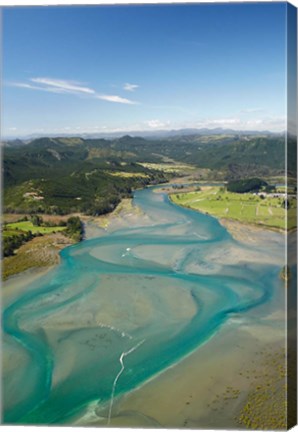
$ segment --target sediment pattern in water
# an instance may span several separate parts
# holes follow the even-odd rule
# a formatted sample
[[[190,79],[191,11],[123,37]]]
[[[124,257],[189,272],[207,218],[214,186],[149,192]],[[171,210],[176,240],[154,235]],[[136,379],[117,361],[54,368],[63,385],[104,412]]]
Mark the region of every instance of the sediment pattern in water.
[[[113,398],[132,389],[174,363],[206,341],[234,314],[240,314],[272,300],[283,253],[283,243],[276,241],[270,249],[270,260],[265,259],[267,245],[253,247],[236,242],[215,218],[175,206],[168,199],[166,195],[154,193],[153,188],[135,192],[135,204],[141,208],[144,215],[137,226],[123,228],[62,250],[60,265],[33,283],[15,299],[6,305],[3,313],[4,347],[5,355],[3,363],[3,414],[5,423],[40,424],[70,423],[72,418],[92,401],[97,401],[108,425],[113,414]]]

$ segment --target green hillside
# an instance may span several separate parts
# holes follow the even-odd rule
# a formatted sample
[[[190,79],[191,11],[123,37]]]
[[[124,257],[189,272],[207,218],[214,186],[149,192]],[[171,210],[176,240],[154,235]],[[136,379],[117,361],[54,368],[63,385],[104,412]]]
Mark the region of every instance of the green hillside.
[[[192,135],[160,139],[148,139],[126,136],[111,140],[104,139],[62,138],[38,138],[27,144],[6,145],[3,149],[4,185],[4,212],[35,212],[57,214],[65,214],[76,212],[98,215],[111,211],[123,197],[130,197],[133,189],[156,183],[164,182],[174,176],[183,174],[181,167],[185,167],[185,174],[196,174],[196,168],[212,169],[215,177],[219,171],[224,179],[234,179],[246,177],[283,175],[284,171],[284,138],[279,136]],[[160,169],[161,164],[166,164],[167,170]]]

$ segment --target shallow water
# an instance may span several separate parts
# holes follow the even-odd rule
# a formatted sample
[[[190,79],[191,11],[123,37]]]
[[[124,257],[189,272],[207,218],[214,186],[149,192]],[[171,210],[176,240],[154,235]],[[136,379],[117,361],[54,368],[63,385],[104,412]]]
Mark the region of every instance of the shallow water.
[[[69,424],[82,409],[93,401],[99,401],[100,414],[108,424],[113,412],[113,398],[132,389],[185,356],[213,335],[232,314],[245,315],[246,311],[281,300],[281,285],[278,275],[284,259],[284,240],[282,235],[273,232],[267,242],[252,246],[235,241],[215,218],[176,206],[163,194],[154,193],[152,187],[135,192],[134,204],[141,208],[145,216],[140,218],[137,226],[123,228],[67,248],[61,252],[61,264],[44,276],[33,282],[6,306],[3,312],[4,345],[5,353],[3,364],[3,391],[4,423]],[[271,259],[267,259],[269,247]]]

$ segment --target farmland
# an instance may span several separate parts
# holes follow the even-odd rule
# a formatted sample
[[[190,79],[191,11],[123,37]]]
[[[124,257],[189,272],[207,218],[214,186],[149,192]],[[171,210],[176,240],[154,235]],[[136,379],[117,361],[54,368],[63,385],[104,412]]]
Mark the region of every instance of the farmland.
[[[203,212],[217,217],[235,220],[246,223],[261,225],[273,228],[285,229],[286,211],[283,207],[283,198],[279,198],[267,197],[263,199],[259,196],[249,193],[240,194],[228,192],[222,187],[211,187],[206,186],[200,191],[185,193],[171,194],[170,196],[173,202],[179,205]],[[291,205],[296,207],[296,199]]]
[[[109,174],[115,177],[130,178],[149,178],[149,175],[141,172],[130,172],[120,171],[117,171],[113,172],[106,172]]]
[[[139,163],[139,165],[143,166],[143,167],[148,169],[157,171],[161,171],[165,173],[180,174],[191,174],[197,168],[194,166],[189,164],[173,163]]]
[[[36,233],[45,234],[49,234],[55,232],[62,231],[66,229],[66,226],[36,226],[30,221],[20,221],[22,222],[17,222],[8,224],[5,226],[5,230],[3,230],[3,236],[9,236],[13,233],[14,234],[18,234],[19,231],[31,231],[33,235],[34,234]]]

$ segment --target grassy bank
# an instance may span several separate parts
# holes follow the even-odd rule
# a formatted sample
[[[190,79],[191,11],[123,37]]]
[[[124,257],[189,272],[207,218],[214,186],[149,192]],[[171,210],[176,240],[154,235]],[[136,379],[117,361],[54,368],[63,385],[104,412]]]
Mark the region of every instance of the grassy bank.
[[[59,251],[65,247],[74,243],[74,241],[61,233],[57,233],[53,234],[47,234],[40,237],[36,237],[22,245],[16,252],[14,255],[3,258],[2,275],[2,279],[6,280],[7,278],[33,268],[49,267],[59,263]]]
[[[83,234],[83,228],[82,221],[86,223],[90,222],[102,228],[107,228],[111,222],[123,218],[129,218],[132,216],[137,216],[141,214],[141,210],[132,204],[132,199],[128,198],[123,198],[116,208],[111,212],[106,215],[95,217],[78,214],[64,216],[44,215],[38,215],[42,222],[42,226],[33,225],[32,221],[23,219],[31,216],[27,214],[3,214],[2,237],[5,243],[9,239],[20,239],[20,242],[14,241],[11,256],[7,256],[3,257],[2,276],[4,280],[14,275],[33,268],[48,267],[59,263],[59,251],[65,247],[82,240]],[[29,237],[25,236],[30,232],[32,235]],[[55,226],[44,226],[47,224],[52,224]]]
[[[267,197],[263,199],[259,196],[248,193],[241,194],[237,193],[227,192],[224,188],[216,186],[206,186],[201,188],[201,191],[197,191],[185,193],[174,193],[170,195],[171,200],[175,203],[179,205],[221,218],[229,219],[251,224],[260,225],[267,227],[281,229],[285,229],[286,212],[290,212],[282,207],[283,199],[279,198]],[[296,201],[292,204],[296,206]]]
[[[82,222],[79,217],[73,216],[69,217],[66,221],[60,221],[62,225],[47,226],[46,222],[39,216],[35,216],[39,223],[38,226],[29,220],[21,220],[14,222],[4,224],[2,228],[3,246],[2,252],[3,254],[2,278],[4,279],[32,268],[45,267],[51,266],[59,262],[59,251],[63,248],[69,245],[82,240],[84,231]]]

